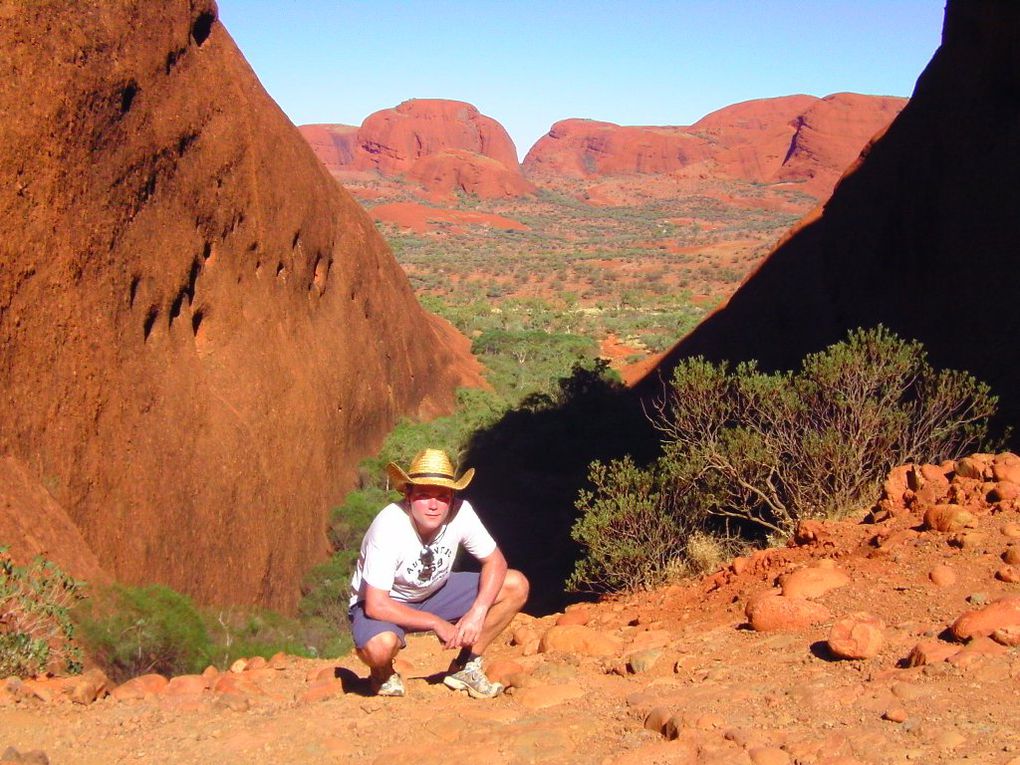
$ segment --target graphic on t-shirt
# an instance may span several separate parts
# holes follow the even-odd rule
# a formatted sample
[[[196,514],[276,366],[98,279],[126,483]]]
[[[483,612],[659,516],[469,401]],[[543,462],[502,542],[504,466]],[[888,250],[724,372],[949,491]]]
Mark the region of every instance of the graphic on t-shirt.
[[[422,585],[430,584],[448,571],[453,554],[452,548],[441,545],[435,547],[427,546],[422,549],[418,558],[411,560],[405,569],[405,579],[415,581]]]

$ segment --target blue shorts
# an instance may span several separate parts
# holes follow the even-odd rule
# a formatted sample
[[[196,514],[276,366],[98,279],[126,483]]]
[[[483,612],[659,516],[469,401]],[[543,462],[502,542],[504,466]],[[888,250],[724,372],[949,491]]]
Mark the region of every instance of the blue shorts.
[[[461,618],[472,606],[477,596],[479,588],[480,574],[476,572],[455,572],[450,574],[445,585],[438,591],[420,602],[401,602],[411,608],[436,615],[452,623]],[[364,601],[360,601],[349,608],[349,619],[356,648],[363,648],[370,639],[383,632],[394,632],[399,639],[402,647],[406,647],[405,634],[417,630],[408,630],[393,623],[373,619],[364,614]]]

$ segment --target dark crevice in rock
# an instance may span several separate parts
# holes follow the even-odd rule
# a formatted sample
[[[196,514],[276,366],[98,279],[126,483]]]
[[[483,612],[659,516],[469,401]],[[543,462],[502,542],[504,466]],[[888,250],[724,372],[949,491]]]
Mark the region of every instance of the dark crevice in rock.
[[[211,32],[213,24],[217,18],[212,11],[207,11],[200,14],[195,20],[192,26],[191,35],[197,45],[200,46],[207,40]]]
[[[120,98],[120,111],[122,115],[127,113],[130,109],[138,92],[138,84],[132,80],[130,81],[122,88]]]
[[[151,306],[148,311],[145,319],[143,323],[143,339],[147,341],[151,333],[159,314],[159,310],[158,306]]]

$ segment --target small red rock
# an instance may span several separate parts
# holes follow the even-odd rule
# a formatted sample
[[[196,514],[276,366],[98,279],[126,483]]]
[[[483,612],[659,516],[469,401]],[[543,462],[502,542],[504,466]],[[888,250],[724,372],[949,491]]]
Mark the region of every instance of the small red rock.
[[[343,694],[343,687],[342,682],[338,679],[331,679],[318,682],[310,686],[298,695],[297,700],[302,703],[315,703],[338,696]]]
[[[509,676],[524,672],[524,667],[519,663],[511,659],[496,659],[487,663],[485,667],[486,673],[490,680],[501,683],[505,686],[509,684],[504,680]]]
[[[882,716],[885,720],[897,723],[902,723],[908,718],[907,710],[902,707],[895,707],[886,711]]]
[[[646,715],[643,726],[647,729],[662,733],[666,723],[669,719],[671,715],[671,711],[664,707],[655,707]]]
[[[786,576],[781,579],[782,592],[784,596],[811,599],[820,597],[831,590],[844,586],[851,581],[846,573],[835,567],[814,566],[800,569]]]
[[[169,682],[167,678],[157,674],[149,674],[133,678],[113,689],[111,695],[119,701],[144,698],[162,692]]]
[[[205,691],[210,686],[209,679],[202,675],[182,675],[171,678],[162,692],[168,695],[190,695],[199,694]]]
[[[1002,502],[1017,499],[1020,495],[1020,485],[1009,481],[997,481],[988,494],[988,500],[992,502]]]
[[[1012,647],[1020,646],[1020,626],[1012,626],[995,630],[990,636],[993,640],[1003,646]]]
[[[1020,582],[1020,567],[1010,565],[999,568],[996,572],[995,577],[1000,580],[1007,583],[1015,583]]]
[[[942,532],[956,532],[974,524],[976,519],[974,515],[959,505],[953,504],[942,504],[929,507],[924,514],[924,525],[930,529]]]
[[[981,609],[967,612],[961,615],[954,623],[951,628],[952,633],[957,639],[965,641],[978,637],[985,637],[990,635],[997,629],[1020,626],[1020,596],[1009,596],[1001,599]]]
[[[555,624],[561,626],[572,625],[586,625],[590,619],[590,614],[588,610],[579,609],[566,612],[558,616]]]
[[[866,613],[860,612],[836,621],[831,628],[828,640],[829,647],[833,654],[841,658],[850,659],[865,659],[875,657],[879,652],[884,642],[885,623],[876,616]]]
[[[956,475],[960,477],[980,480],[983,479],[986,467],[989,467],[991,460],[991,455],[981,454],[975,454],[968,457],[964,457],[957,462],[956,471]]]
[[[938,466],[929,464],[914,467],[908,475],[909,488],[913,490],[918,501],[926,503],[937,503],[944,498],[949,489],[950,483],[942,469]]]
[[[943,587],[948,587],[955,584],[957,577],[952,567],[942,564],[933,568],[929,573],[929,578],[936,586]]]
[[[933,639],[929,639],[920,642],[912,649],[907,659],[907,665],[911,667],[933,664],[945,661],[960,650],[960,646]]]
[[[1009,482],[1015,485],[1020,484],[1020,456],[1012,453],[1006,452],[995,457],[992,463],[991,470],[993,479],[1000,482]]]
[[[618,654],[622,647],[622,643],[616,638],[583,625],[569,625],[565,626],[553,626],[542,636],[539,649],[543,652],[560,652],[594,656],[608,656]]]
[[[787,631],[799,631],[831,618],[831,612],[822,605],[802,598],[788,597],[775,594],[756,598],[749,602],[745,612],[751,626],[757,632]]]

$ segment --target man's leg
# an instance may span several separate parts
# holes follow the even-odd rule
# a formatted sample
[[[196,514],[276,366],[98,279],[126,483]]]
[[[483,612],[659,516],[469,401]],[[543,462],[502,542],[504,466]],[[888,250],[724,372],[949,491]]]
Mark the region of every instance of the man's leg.
[[[403,696],[404,692],[402,680],[393,667],[393,661],[404,644],[404,631],[396,625],[372,619],[366,616],[361,603],[351,607],[350,615],[352,632],[358,657],[369,667],[373,689],[380,695],[389,696]]]
[[[506,574],[503,584],[485,619],[479,638],[471,648],[471,652],[477,655],[482,655],[493,639],[502,633],[526,602],[529,592],[529,584],[527,578],[520,572],[510,568]]]
[[[508,570],[502,586],[487,614],[479,637],[472,646],[463,647],[452,663],[448,674],[444,679],[444,684],[453,689],[466,691],[473,698],[492,698],[502,693],[503,687],[500,683],[490,681],[485,673],[482,655],[493,639],[503,632],[513,618],[523,606],[527,598],[529,587],[527,580],[518,570]]]
[[[393,661],[399,652],[401,647],[399,638],[394,632],[386,631],[377,634],[362,647],[356,649],[357,655],[371,670],[374,677],[380,676],[384,674],[388,676],[391,670]]]

